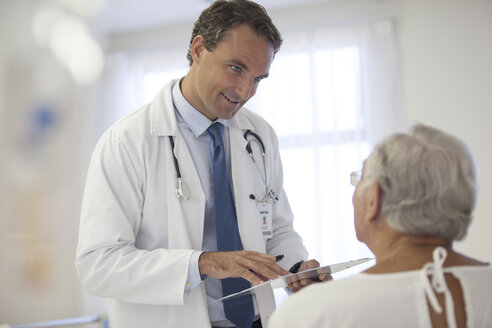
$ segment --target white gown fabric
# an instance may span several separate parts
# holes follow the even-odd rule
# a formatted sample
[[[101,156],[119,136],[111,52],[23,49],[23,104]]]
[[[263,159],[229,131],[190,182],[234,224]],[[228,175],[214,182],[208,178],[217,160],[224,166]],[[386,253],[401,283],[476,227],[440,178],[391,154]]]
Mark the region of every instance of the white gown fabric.
[[[445,273],[451,273],[461,284],[467,315],[467,327],[492,327],[492,268],[490,264],[486,266],[471,266],[441,267],[447,255],[445,248],[438,247],[433,252],[434,261],[426,264],[421,270],[383,274],[370,274],[362,273],[345,279],[317,284],[310,286],[287,299],[270,318],[269,328],[310,327],[322,328],[369,327],[432,327],[428,304],[439,314],[443,309],[439,306],[435,294],[444,293],[448,328],[456,327],[453,308],[453,300],[444,279]]]

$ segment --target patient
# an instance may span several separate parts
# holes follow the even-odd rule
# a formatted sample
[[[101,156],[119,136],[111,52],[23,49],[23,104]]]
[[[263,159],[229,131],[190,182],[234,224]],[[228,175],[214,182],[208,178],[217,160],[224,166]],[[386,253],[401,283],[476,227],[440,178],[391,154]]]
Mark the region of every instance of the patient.
[[[385,139],[377,146],[364,163],[362,174],[355,172],[351,175],[352,183],[356,186],[353,197],[354,217],[357,238],[368,246],[376,257],[376,265],[364,272],[345,279],[315,284],[306,288],[287,299],[271,318],[269,328],[308,327],[492,327],[492,266],[454,251],[453,241],[463,239],[471,221],[477,193],[475,163],[469,149],[457,138],[428,126],[415,125],[409,134],[395,134]]]

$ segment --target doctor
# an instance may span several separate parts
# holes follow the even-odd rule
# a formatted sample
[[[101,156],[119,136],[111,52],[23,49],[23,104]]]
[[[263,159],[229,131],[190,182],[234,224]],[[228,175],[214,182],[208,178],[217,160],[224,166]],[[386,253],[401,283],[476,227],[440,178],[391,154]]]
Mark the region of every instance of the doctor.
[[[184,78],[169,82],[150,104],[144,106],[117,122],[103,134],[96,146],[89,167],[81,214],[76,266],[81,281],[91,293],[110,299],[109,314],[111,328],[130,327],[258,327],[265,326],[274,301],[272,293],[261,293],[249,298],[250,305],[226,310],[221,302],[207,306],[211,301],[225,296],[223,282],[231,278],[251,286],[293,271],[320,266],[315,260],[306,261],[307,254],[300,237],[293,229],[293,216],[282,186],[282,171],[277,138],[271,127],[259,116],[242,107],[254,95],[261,80],[268,77],[270,66],[282,42],[280,34],[263,8],[255,3],[245,0],[216,1],[201,14],[194,26],[188,54],[190,69]],[[215,197],[217,184],[214,180],[214,139],[208,127],[218,124],[223,132],[223,144],[230,188],[230,200]],[[239,234],[241,247],[223,252],[217,244],[222,224],[215,224],[225,203],[236,215],[227,216],[230,235]],[[294,291],[313,281],[302,281],[289,286]],[[285,255],[279,265],[275,263],[275,255]],[[246,323],[237,318],[251,312]],[[264,162],[261,156],[262,146],[266,152]]]

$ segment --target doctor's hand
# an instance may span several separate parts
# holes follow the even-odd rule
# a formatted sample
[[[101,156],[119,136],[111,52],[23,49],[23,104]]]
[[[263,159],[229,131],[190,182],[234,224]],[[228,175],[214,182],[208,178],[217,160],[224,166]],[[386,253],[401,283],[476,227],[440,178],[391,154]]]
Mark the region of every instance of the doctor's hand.
[[[325,281],[332,280],[332,278],[330,274],[320,274],[317,279],[302,279],[298,281],[292,283],[288,285],[288,287],[291,291],[296,292],[305,287],[313,283],[321,282]],[[316,268],[320,266],[319,262],[313,259],[312,260],[304,261],[299,268],[298,272],[304,271],[304,270]]]
[[[256,285],[264,282],[270,279],[274,279],[290,273],[275,263],[275,256],[257,252],[242,250],[243,251],[221,252],[204,252],[201,254],[198,262],[200,274],[205,274],[217,279],[232,278],[241,277]]]

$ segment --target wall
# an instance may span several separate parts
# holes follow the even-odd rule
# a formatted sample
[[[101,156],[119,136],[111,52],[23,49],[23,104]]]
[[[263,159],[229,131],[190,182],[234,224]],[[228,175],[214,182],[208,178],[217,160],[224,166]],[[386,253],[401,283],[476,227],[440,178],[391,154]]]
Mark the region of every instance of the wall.
[[[400,46],[404,104],[409,123],[417,121],[439,127],[461,138],[469,145],[477,160],[479,168],[479,181],[480,193],[472,225],[466,240],[457,244],[457,249],[487,261],[492,261],[492,242],[488,234],[492,231],[492,221],[490,217],[492,206],[490,200],[492,196],[492,154],[488,140],[492,140],[492,45],[492,1],[470,0],[398,0],[397,4],[398,20],[398,41]]]
[[[86,142],[91,134],[86,125],[92,111],[88,104],[95,91],[92,86],[78,87],[64,68],[58,64],[48,49],[36,46],[31,29],[31,20],[39,2],[19,0],[15,1],[0,1],[0,213],[0,324],[20,324],[79,316],[83,314],[99,314],[102,307],[86,309],[88,303],[82,299],[87,294],[82,290],[75,273],[74,258],[78,229],[78,223],[87,159],[90,154]]]

